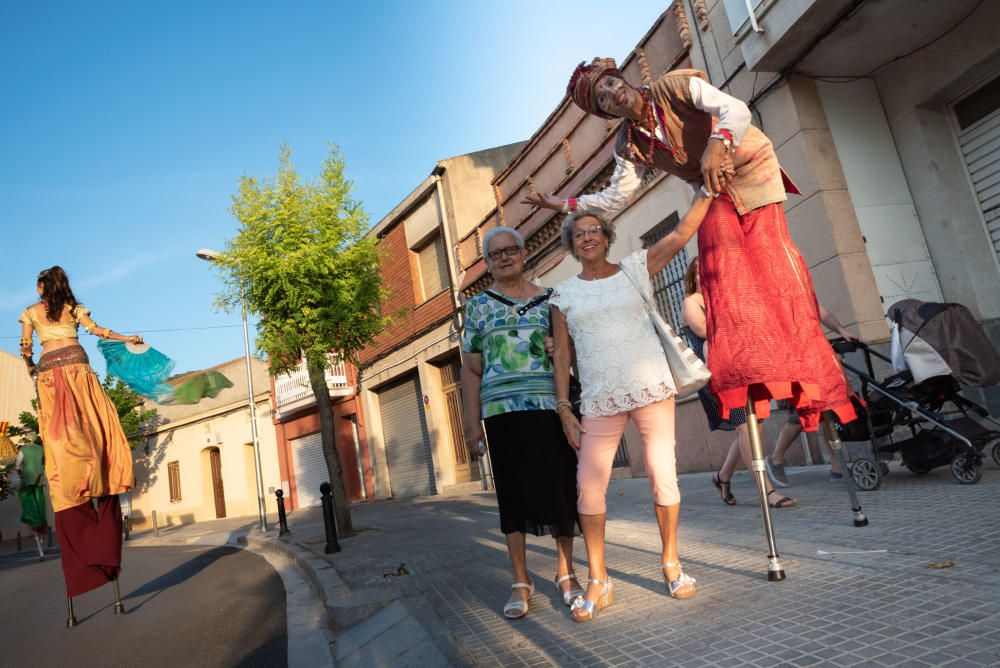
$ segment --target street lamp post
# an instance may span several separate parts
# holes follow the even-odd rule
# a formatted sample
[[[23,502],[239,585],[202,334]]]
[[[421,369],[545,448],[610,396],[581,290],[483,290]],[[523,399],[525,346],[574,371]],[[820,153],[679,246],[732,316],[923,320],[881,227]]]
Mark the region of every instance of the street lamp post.
[[[248,397],[251,427],[252,447],[254,455],[259,519],[261,531],[268,531],[260,452],[252,375],[251,357],[246,304],[242,281],[239,281],[240,285],[241,310],[244,339]],[[196,253],[198,258],[211,262],[218,260],[221,256],[220,252],[209,249],[199,249]]]

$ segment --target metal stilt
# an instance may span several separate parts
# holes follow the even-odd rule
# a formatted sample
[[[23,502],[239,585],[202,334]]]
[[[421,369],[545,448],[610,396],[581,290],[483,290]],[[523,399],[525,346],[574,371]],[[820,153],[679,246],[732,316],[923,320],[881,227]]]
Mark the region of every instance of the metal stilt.
[[[854,527],[863,527],[868,525],[868,519],[863,511],[857,496],[852,476],[848,467],[843,451],[843,446],[836,429],[833,416],[829,410],[823,414],[822,421],[827,441],[839,463],[850,500],[853,513]]]
[[[66,628],[71,628],[77,626],[77,620],[75,617],[73,606],[72,597],[67,597],[67,615]]]
[[[768,548],[768,580],[773,581],[780,581],[785,579],[786,575],[781,565],[776,546],[767,495],[767,487],[766,470],[758,423],[751,396],[748,394],[746,409],[747,424],[751,447],[752,461],[752,472],[756,480],[763,519],[765,536]]]
[[[119,584],[118,578],[116,576],[113,582],[115,598],[114,610],[114,614],[124,614],[125,610],[123,603],[121,599]]]
[[[42,542],[41,537],[38,532],[33,532],[33,534],[39,556],[39,561],[44,561],[44,548]]]

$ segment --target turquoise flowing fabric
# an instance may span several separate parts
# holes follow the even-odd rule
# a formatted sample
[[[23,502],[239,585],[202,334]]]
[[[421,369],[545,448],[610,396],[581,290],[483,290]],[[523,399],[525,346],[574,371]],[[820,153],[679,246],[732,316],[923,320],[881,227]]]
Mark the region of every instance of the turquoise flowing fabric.
[[[164,402],[174,393],[174,387],[166,383],[175,366],[175,362],[154,348],[144,345],[131,345],[124,342],[103,340],[98,342],[98,347],[105,359],[108,373],[122,380],[131,389],[141,396],[157,402]]]

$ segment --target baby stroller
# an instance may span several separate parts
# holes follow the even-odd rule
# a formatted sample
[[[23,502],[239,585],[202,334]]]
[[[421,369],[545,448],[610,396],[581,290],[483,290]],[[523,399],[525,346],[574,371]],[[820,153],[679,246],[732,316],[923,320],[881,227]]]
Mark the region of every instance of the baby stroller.
[[[970,312],[959,304],[926,303],[910,299],[898,302],[889,308],[887,318],[892,328],[891,354],[887,357],[864,343],[839,339],[832,342],[845,368],[861,380],[860,397],[853,398],[859,419],[837,427],[855,484],[866,492],[877,488],[889,470],[887,463],[898,451],[905,466],[915,474],[924,474],[937,467],[948,465],[958,483],[973,484],[980,480],[984,449],[990,445],[992,458],[1000,465],[1000,423],[983,407],[961,395],[961,384],[978,387],[1000,384],[1000,356]],[[872,358],[889,363],[897,373],[878,381]],[[864,369],[855,368],[844,356],[859,350],[863,355]]]

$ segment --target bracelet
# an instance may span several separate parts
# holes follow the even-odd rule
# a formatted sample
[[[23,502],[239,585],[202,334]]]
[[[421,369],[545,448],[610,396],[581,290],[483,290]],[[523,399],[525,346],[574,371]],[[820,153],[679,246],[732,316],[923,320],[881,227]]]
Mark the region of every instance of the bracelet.
[[[572,405],[570,401],[563,400],[558,401],[556,406],[555,411],[560,414],[565,411],[564,409],[572,410]]]

